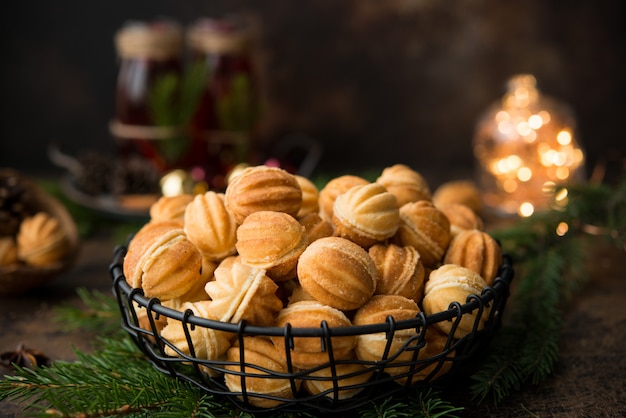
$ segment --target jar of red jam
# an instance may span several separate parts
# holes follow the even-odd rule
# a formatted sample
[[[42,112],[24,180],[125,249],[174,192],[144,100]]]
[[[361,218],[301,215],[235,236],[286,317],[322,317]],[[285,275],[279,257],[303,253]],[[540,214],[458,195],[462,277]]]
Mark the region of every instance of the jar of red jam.
[[[152,22],[129,22],[116,33],[115,42],[119,60],[119,69],[115,100],[115,117],[110,125],[111,132],[117,143],[121,158],[128,158],[138,156],[147,160],[161,173],[177,168],[185,168],[204,164],[206,159],[206,147],[189,136],[187,122],[176,117],[179,94],[178,90],[184,73],[182,60],[183,52],[183,31],[179,24],[165,20]]]
[[[207,178],[210,186],[215,189],[223,189],[226,184],[226,176],[237,165],[249,161],[253,131],[259,114],[259,108],[255,73],[251,52],[251,39],[250,30],[244,22],[236,18],[213,19],[205,18],[197,21],[187,29],[187,37],[190,59],[190,66],[201,66],[206,74],[206,83],[190,126],[192,138],[206,141],[208,148]]]

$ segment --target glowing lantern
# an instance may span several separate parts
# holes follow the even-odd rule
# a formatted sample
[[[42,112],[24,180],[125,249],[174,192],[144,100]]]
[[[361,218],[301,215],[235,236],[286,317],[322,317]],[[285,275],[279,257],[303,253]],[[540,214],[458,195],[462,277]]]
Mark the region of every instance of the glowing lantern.
[[[509,80],[506,94],[488,110],[479,122],[475,134],[473,148],[477,164],[478,176],[477,180],[484,194],[485,205],[499,214],[517,214],[529,217],[533,212],[548,207],[554,199],[555,186],[583,179],[584,154],[575,137],[575,122],[566,106],[555,100],[541,95],[536,87],[536,81],[533,75],[518,75]]]

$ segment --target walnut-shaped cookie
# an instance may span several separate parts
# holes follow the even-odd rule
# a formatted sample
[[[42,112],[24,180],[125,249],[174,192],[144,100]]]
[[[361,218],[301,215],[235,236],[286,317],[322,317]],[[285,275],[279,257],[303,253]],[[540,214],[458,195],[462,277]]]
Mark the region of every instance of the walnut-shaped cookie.
[[[353,175],[343,175],[332,179],[320,190],[319,194],[320,216],[327,221],[332,221],[333,215],[334,202],[339,195],[344,193],[353,187],[359,185],[364,185],[370,183],[369,181],[361,177]]]
[[[236,253],[236,232],[238,226],[234,218],[226,208],[222,195],[211,191],[202,194],[196,195],[186,207],[184,215],[184,229],[188,238],[198,249],[207,260],[214,261],[220,261],[225,258]]]
[[[386,187],[388,191],[396,196],[400,207],[407,203],[422,200],[431,200],[431,192],[428,183],[420,173],[403,164],[397,164],[384,169],[376,182]]]
[[[17,254],[18,258],[28,264],[36,266],[45,266],[53,264],[59,261],[67,254],[70,249],[70,244],[69,237],[60,222],[56,218],[45,212],[39,212],[34,215],[26,218],[22,220],[17,236]]]
[[[324,321],[329,328],[337,327],[348,327],[352,325],[350,320],[342,311],[316,301],[299,301],[288,305],[279,312],[275,326],[282,327],[289,325],[293,328],[320,328]],[[330,361],[329,352],[322,343],[321,338],[317,337],[293,337],[293,348],[290,348],[289,354],[293,365],[302,369],[307,369],[320,366]],[[333,359],[338,360],[347,359],[352,356],[354,347],[356,341],[354,336],[335,336],[331,339]],[[282,357],[286,358],[285,337],[270,337]]]
[[[134,288],[142,288],[146,297],[154,297],[164,300],[177,298],[188,292],[198,280],[202,280],[202,256],[195,246],[187,238],[180,222],[175,221],[149,223],[144,225],[130,241],[123,265],[124,274],[128,283]]]
[[[422,299],[424,291],[425,271],[418,252],[411,246],[407,246],[401,247],[394,244],[377,244],[369,248],[368,253],[376,265],[379,275],[379,279],[377,283],[376,294],[381,294],[400,295],[418,302]]]
[[[268,326],[273,324],[277,313],[284,306],[276,294],[278,287],[274,281],[267,276],[265,270],[244,264],[237,258],[232,258],[233,262],[218,266],[214,272],[215,280],[208,282],[205,287],[206,292],[212,300],[210,312],[210,318],[225,322],[237,323],[243,320],[253,325]]]
[[[245,388],[250,404],[260,408],[271,408],[283,403],[284,401],[255,395],[264,395],[286,399],[294,398],[300,386],[300,380],[294,380],[293,387],[290,378],[271,378],[262,376],[269,374],[266,370],[270,371],[274,374],[285,374],[289,372],[286,359],[268,338],[259,336],[248,336],[243,339],[243,351],[244,365],[238,364],[229,364],[224,367],[232,373],[226,372],[224,377],[225,383],[231,392],[242,393],[245,384]],[[242,356],[242,348],[236,343],[226,352],[226,361],[233,363],[240,363]],[[245,376],[238,374],[245,372]]]
[[[237,230],[237,240],[236,247],[242,262],[249,265],[267,270],[268,276],[277,281],[288,280],[295,277],[295,269],[300,256],[307,246],[307,238],[305,228],[294,218],[286,213],[270,211],[259,211],[248,216]]]
[[[450,223],[450,230],[452,238],[462,231],[475,229],[482,230],[483,228],[483,221],[469,206],[458,203],[451,203],[436,207],[445,214]]]
[[[418,334],[415,328],[396,330],[392,336],[392,341],[388,341],[388,334],[384,332],[358,335],[355,351],[358,358],[365,361],[386,361],[385,372],[395,375],[407,372],[410,366],[406,365],[406,362],[411,362],[414,354],[414,347],[419,344]],[[385,323],[388,317],[392,317],[396,321],[413,319],[419,314],[420,310],[416,302],[403,296],[393,295],[375,295],[357,311],[353,319],[353,324],[358,326]],[[401,365],[393,365],[396,363],[404,363]]]
[[[328,237],[316,240],[305,249],[298,262],[297,273],[301,285],[306,292],[318,301],[335,308],[346,311],[356,309],[365,303],[374,294],[378,279],[378,273],[375,263],[364,249],[358,245],[346,239],[338,237]]]
[[[184,294],[179,297],[162,301],[163,305],[175,310],[180,310],[182,305],[187,302],[191,302],[206,301],[210,299],[204,288],[208,282],[214,280],[214,271],[217,267],[218,263],[202,259],[202,265],[201,276],[199,280],[195,281],[192,287]]]
[[[453,180],[440,185],[434,192],[432,200],[436,206],[443,206],[454,203],[463,204],[471,208],[476,213],[480,215],[482,212],[483,206],[483,202],[480,191],[474,182],[470,180]]]
[[[150,217],[150,221],[155,222],[168,221],[175,220],[183,222],[186,206],[193,200],[194,196],[190,194],[179,194],[181,195],[167,196],[162,196],[150,206],[149,213]]]
[[[385,187],[377,183],[371,183],[366,185],[356,186],[337,197],[334,204],[332,221],[335,228],[334,235],[349,239],[365,248],[367,248],[376,243],[381,242],[393,236],[397,231],[399,224],[399,210],[396,197],[387,191]]]
[[[460,232],[456,237],[452,239],[444,259],[444,264],[456,264],[470,269],[476,272],[486,281],[487,285],[491,285],[496,277],[500,266],[503,260],[501,248],[495,239],[491,237],[488,233],[474,229]]]
[[[422,304],[425,314],[430,315],[448,310],[451,302],[465,303],[470,295],[480,295],[487,284],[479,274],[467,268],[452,264],[445,264],[437,269],[432,271],[425,286],[425,294]],[[454,338],[461,338],[471,332],[474,328],[478,330],[482,329],[489,315],[490,306],[485,306],[479,317],[479,309],[462,315],[454,334]],[[445,334],[450,334],[454,321],[443,321],[433,324]]]
[[[323,219],[319,214],[315,213],[310,213],[305,215],[298,219],[299,223],[304,226],[307,238],[307,242],[310,243],[320,238],[328,237],[333,235],[334,229],[331,223]]]
[[[231,180],[225,192],[225,205],[238,224],[242,223],[247,216],[257,211],[272,211],[283,212],[296,217],[302,205],[302,191],[295,176],[280,168],[263,166],[254,166],[245,169]]]
[[[299,175],[295,175],[296,180],[300,186],[302,193],[302,202],[301,207],[296,216],[298,219],[308,214],[315,213],[316,215],[319,211],[319,191],[316,185],[312,181],[305,177]]]
[[[373,370],[362,364],[356,363],[337,363],[334,368],[335,372],[335,377],[333,377],[332,368],[328,367],[311,372],[309,375],[315,379],[305,379],[302,386],[309,394],[316,395],[322,393],[330,399],[334,399],[334,388],[336,380],[337,400],[345,400],[353,397],[365,389],[365,383],[373,376]]]
[[[422,200],[405,204],[400,209],[400,225],[396,237],[403,246],[411,245],[419,252],[422,262],[426,268],[434,268],[441,262],[451,238],[449,219],[429,201]]]
[[[187,324],[188,330],[193,346],[195,357],[199,359],[215,360],[221,357],[228,349],[231,345],[232,334],[230,333],[200,326],[192,326]],[[167,355],[175,357],[187,356],[191,354],[191,349],[189,345],[184,327],[182,322],[172,318],[168,318],[167,324],[161,331],[161,338],[167,342],[164,348]],[[183,311],[190,310],[194,315],[205,318],[209,318],[211,301],[202,301],[193,303],[188,302],[179,307]]]

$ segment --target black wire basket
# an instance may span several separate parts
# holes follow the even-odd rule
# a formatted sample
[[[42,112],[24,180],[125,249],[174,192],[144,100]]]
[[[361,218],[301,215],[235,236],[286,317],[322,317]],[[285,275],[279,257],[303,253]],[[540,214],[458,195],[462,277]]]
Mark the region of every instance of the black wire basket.
[[[327,413],[340,413],[355,410],[373,401],[414,388],[440,387],[450,384],[463,366],[471,365],[472,361],[499,328],[514,273],[510,257],[505,255],[497,276],[492,285],[485,288],[480,295],[470,295],[467,300],[451,303],[447,311],[426,315],[422,312],[410,320],[396,321],[390,316],[381,324],[344,327],[331,327],[323,320],[318,328],[272,327],[250,325],[242,321],[238,323],[219,322],[195,315],[192,310],[179,311],[165,307],[157,298],[145,298],[141,289],[130,287],[123,273],[123,260],[128,248],[120,245],[115,250],[110,270],[115,294],[122,314],[122,325],[140,349],[158,370],[191,383],[210,394],[227,398],[243,411],[252,412],[279,410],[287,412],[316,411]],[[382,357],[376,361],[334,359],[333,344],[336,337],[369,335],[383,332],[387,340]],[[208,360],[196,357],[192,333],[197,327],[231,333],[233,343],[240,345],[238,360]],[[281,338],[285,348],[287,369],[280,372],[259,366],[246,357],[245,343],[250,336]],[[295,338],[319,339],[327,360],[322,364],[306,370],[295,368],[290,358]],[[189,348],[188,353],[182,351],[172,342],[160,335],[159,321],[180,321]],[[451,328],[438,352],[420,355],[426,344],[428,330],[445,321],[450,322]],[[249,388],[253,379],[260,380],[288,382],[288,394],[262,393]],[[455,332],[462,318],[476,313],[471,332],[460,338],[455,338]],[[391,343],[403,330],[413,330],[412,337],[405,340],[399,350]],[[240,380],[241,391],[231,391],[225,382],[226,376]],[[308,384],[316,384],[318,389],[315,393],[301,388]],[[486,322],[478,324],[483,312],[487,317]]]

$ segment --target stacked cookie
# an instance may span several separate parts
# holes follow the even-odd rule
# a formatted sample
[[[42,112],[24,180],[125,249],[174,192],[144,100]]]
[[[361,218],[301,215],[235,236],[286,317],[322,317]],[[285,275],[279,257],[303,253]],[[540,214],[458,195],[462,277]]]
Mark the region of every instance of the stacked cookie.
[[[249,167],[232,179],[223,195],[211,191],[195,196],[163,197],[150,208],[151,220],[130,241],[123,268],[128,283],[173,309],[186,310],[215,321],[290,328],[349,327],[404,320],[448,310],[453,302],[465,303],[470,295],[478,295],[494,281],[503,258],[497,243],[484,232],[475,202],[481,201],[477,192],[459,202],[447,195],[432,194],[426,181],[415,170],[400,164],[385,169],[374,183],[352,174],[335,178],[319,190],[311,181],[278,168],[263,166]],[[289,345],[284,337],[249,336],[242,342],[226,331],[187,329],[177,320],[161,321],[157,330],[166,341],[166,354],[185,358],[193,353],[197,359],[225,361],[225,383],[232,392],[240,393],[245,386],[251,404],[265,408],[275,406],[283,399],[297,396],[298,391],[345,398],[356,395],[361,384],[370,379],[377,364],[399,383],[437,377],[447,371],[450,362],[434,364],[425,360],[441,353],[451,342],[483,326],[489,312],[487,308],[463,315],[462,321],[434,323],[424,334],[415,329],[333,337],[326,344],[318,337],[293,337]],[[279,378],[291,369],[299,378]],[[243,355],[247,367],[236,364]],[[207,373],[215,375],[215,369],[207,368]]]

